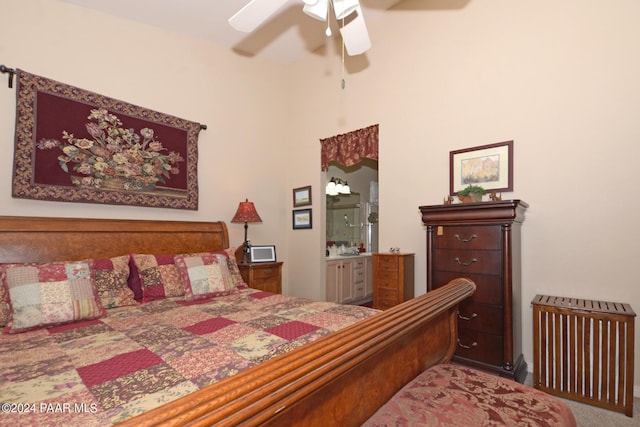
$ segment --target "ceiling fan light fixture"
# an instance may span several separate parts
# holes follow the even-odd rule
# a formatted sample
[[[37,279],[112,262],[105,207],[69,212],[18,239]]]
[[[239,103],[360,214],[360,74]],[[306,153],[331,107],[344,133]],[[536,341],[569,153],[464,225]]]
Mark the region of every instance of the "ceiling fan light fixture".
[[[338,20],[342,19],[348,16],[354,12],[359,8],[359,0],[332,0],[333,4],[334,10],[335,15]]]
[[[328,6],[329,0],[304,0],[305,6],[304,4],[303,11],[304,13],[313,18],[322,21],[328,21]]]
[[[343,21],[340,30],[344,47],[350,56],[358,55],[365,52],[371,47],[371,43],[360,5],[359,0],[304,0],[303,12],[315,19],[328,22],[325,33],[328,37],[332,35],[329,16],[331,7],[337,19]],[[239,11],[229,19],[229,24],[238,31],[250,32],[266,21],[269,17],[286,4],[288,0],[252,0]],[[353,14],[357,12],[355,17],[345,24],[344,18]]]

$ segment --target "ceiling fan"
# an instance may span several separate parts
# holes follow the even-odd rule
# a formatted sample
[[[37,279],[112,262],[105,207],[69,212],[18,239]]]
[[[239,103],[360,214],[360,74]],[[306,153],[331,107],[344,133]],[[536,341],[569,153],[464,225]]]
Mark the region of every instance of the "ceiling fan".
[[[304,0],[303,12],[316,19],[327,22],[326,36],[331,36],[331,30],[329,24],[329,15],[332,8],[335,18],[339,21],[343,21],[340,31],[348,55],[352,56],[364,53],[371,47],[369,36],[360,5],[358,0]],[[252,0],[228,20],[229,24],[236,30],[244,32],[251,32],[263,23],[290,0]],[[349,17],[348,22],[344,19]]]

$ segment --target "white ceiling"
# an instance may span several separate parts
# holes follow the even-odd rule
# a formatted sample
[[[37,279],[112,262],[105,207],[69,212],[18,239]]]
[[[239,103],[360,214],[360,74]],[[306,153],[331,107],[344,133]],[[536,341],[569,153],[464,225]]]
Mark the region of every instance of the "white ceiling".
[[[152,25],[183,34],[200,38],[230,49],[241,55],[260,57],[282,63],[289,63],[317,49],[326,43],[325,23],[312,18],[302,12],[303,0],[290,0],[266,22],[252,33],[248,34],[234,30],[226,21],[250,0],[61,0],[63,1],[135,21]],[[361,0],[362,12],[368,27],[373,44],[376,38],[371,34],[371,23],[379,19],[386,10],[402,0]],[[339,33],[334,25],[334,36]]]

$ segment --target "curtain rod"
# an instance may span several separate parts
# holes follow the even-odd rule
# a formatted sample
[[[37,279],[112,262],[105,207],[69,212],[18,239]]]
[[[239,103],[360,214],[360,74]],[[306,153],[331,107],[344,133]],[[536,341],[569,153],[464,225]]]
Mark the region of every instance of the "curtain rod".
[[[8,87],[11,88],[13,87],[13,79],[15,74],[17,74],[17,73],[16,69],[10,68],[0,64],[0,72],[9,74],[8,79]],[[205,124],[200,124],[200,128],[201,130],[205,130],[207,129],[207,125]]]
[[[0,72],[9,74],[8,79],[8,87],[11,88],[13,87],[13,78],[16,73],[16,70],[12,68],[9,68],[4,65],[0,65]]]

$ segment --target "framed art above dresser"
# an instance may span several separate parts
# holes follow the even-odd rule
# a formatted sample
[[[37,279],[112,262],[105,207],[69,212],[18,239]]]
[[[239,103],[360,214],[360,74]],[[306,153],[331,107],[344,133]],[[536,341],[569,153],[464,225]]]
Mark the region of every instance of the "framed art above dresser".
[[[421,206],[422,220],[427,229],[427,290],[431,291],[442,286],[454,277],[465,277],[475,281],[477,291],[459,305],[457,347],[453,360],[463,364],[488,371],[503,377],[510,378],[522,383],[526,377],[526,363],[522,354],[521,321],[521,228],[528,204],[520,200],[502,200],[504,201],[425,206]]]

